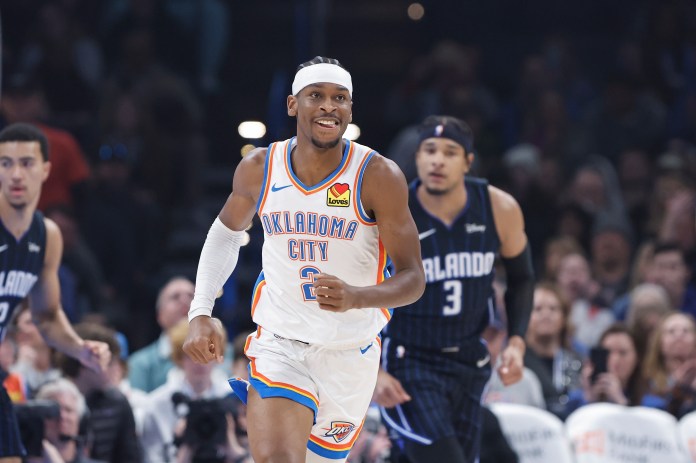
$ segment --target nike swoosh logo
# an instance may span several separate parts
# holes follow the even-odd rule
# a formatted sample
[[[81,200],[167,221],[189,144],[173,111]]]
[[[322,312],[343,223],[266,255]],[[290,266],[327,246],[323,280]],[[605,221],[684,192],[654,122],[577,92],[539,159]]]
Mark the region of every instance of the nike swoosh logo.
[[[361,355],[362,354],[364,354],[372,347],[373,343],[370,343],[369,345],[364,348],[360,348]]]
[[[477,361],[476,364],[478,368],[481,368],[487,364],[490,360],[490,356],[488,353],[485,357]]]
[[[0,253],[5,251],[8,247],[8,246],[9,245],[5,244],[1,246],[0,247]]]
[[[432,228],[422,233],[419,233],[418,238],[419,236],[419,240],[423,240],[423,239],[432,235],[437,232],[435,228]]]
[[[271,188],[272,193],[273,192],[276,192],[292,186],[291,184],[278,187],[276,187],[276,184],[273,184]]]

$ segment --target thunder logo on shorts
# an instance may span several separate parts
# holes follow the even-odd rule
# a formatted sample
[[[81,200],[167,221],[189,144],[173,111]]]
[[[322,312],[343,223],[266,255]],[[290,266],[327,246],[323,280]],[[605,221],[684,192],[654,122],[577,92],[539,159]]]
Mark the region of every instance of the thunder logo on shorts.
[[[356,427],[355,425],[349,422],[339,421],[332,421],[331,426],[324,435],[324,437],[332,437],[338,443],[346,439],[350,434]]]

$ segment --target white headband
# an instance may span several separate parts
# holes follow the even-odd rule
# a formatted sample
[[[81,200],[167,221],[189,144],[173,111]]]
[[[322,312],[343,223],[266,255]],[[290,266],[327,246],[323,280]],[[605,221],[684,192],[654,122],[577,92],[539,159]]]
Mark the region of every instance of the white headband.
[[[292,94],[296,95],[304,88],[309,85],[323,82],[336,84],[347,88],[351,97],[353,90],[351,76],[349,72],[337,65],[326,63],[320,63],[301,68],[296,74],[292,86]]]

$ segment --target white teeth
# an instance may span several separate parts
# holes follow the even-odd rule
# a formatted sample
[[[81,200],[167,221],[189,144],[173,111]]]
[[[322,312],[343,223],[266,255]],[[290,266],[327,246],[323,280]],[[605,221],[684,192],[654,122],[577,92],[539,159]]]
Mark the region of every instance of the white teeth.
[[[332,120],[317,120],[318,123],[326,125],[337,125],[337,122]]]

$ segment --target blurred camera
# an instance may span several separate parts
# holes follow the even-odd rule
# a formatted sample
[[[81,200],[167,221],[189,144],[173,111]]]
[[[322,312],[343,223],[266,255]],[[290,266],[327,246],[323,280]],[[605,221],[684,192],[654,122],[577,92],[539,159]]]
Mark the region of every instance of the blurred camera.
[[[193,456],[192,463],[211,463],[224,462],[225,456],[224,448],[228,445],[227,440],[227,414],[235,417],[236,407],[232,398],[189,400],[184,394],[176,393],[171,397],[176,408],[185,403],[187,410],[185,414],[186,420],[186,426],[181,443],[191,447]]]
[[[21,438],[29,457],[39,456],[43,456],[44,421],[47,419],[56,419],[60,418],[60,407],[57,402],[49,400],[33,400],[22,404],[15,404],[14,407],[17,418]]]

